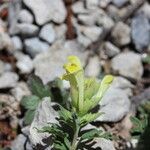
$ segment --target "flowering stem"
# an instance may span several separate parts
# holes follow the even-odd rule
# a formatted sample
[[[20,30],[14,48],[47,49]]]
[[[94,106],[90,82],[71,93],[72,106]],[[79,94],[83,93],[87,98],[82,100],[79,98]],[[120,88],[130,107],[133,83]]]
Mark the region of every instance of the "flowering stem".
[[[70,150],[76,150],[78,145],[78,136],[80,128],[79,123],[78,125],[78,120],[75,121],[75,127],[76,125],[75,129],[72,143]]]

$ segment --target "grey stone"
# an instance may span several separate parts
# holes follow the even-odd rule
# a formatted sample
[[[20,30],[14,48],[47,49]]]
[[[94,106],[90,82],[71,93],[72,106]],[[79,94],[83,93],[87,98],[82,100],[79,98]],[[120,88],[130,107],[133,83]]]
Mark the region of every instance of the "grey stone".
[[[52,20],[53,21],[57,23],[61,23],[64,22],[65,19],[67,14],[64,4],[62,0],[35,0],[37,1],[33,0],[23,0],[23,1],[27,7],[31,9],[35,16],[36,23],[39,25],[42,25]]]
[[[85,75],[88,76],[94,77],[98,77],[99,73],[100,75],[101,70],[101,66],[99,58],[96,56],[92,57],[89,59],[89,60],[87,65],[85,69]]]
[[[99,17],[98,17],[96,22],[99,26],[103,26],[104,29],[107,30],[111,29],[114,25],[114,20],[113,22],[112,18],[110,18],[101,8],[99,11]]]
[[[140,15],[140,13],[144,14],[145,17],[149,19],[150,19],[150,4],[147,2],[145,2],[141,8],[140,8],[138,12]]]
[[[56,35],[56,36],[57,41],[59,39],[65,39],[67,30],[67,28],[66,24],[62,24],[58,26],[55,25],[54,27]]]
[[[103,112],[104,114],[97,118],[96,121],[111,122],[116,122],[120,120],[128,113],[130,109],[130,105],[131,103],[129,99],[129,98],[132,94],[131,88],[133,88],[133,85],[127,80],[121,77],[116,77],[113,82],[110,86],[109,88],[106,92],[104,96],[100,102],[100,112]]]
[[[0,75],[4,72],[5,68],[3,61],[0,60]]]
[[[72,6],[72,9],[75,14],[79,14],[86,13],[89,11],[85,9],[87,8],[84,7],[84,5],[83,1],[79,1],[75,2]]]
[[[56,34],[54,28],[52,24],[45,24],[47,25],[43,26],[40,32],[39,37],[44,40],[51,44],[52,43],[53,43],[56,38]]]
[[[11,38],[14,50],[15,51],[21,51],[23,48],[22,42],[19,36],[15,36]]]
[[[9,50],[9,52],[12,48],[12,42],[10,37],[6,32],[0,31],[0,50],[4,50],[2,49]]]
[[[89,9],[96,10],[94,9],[98,8],[99,2],[99,0],[86,0],[86,7]]]
[[[10,147],[11,149],[12,150],[24,150],[25,146],[27,150],[33,150],[33,149],[29,143],[27,137],[26,138],[23,134],[19,134],[16,138],[12,143]]]
[[[102,8],[106,8],[108,5],[112,0],[100,0],[99,2],[99,6]]]
[[[47,133],[40,133],[36,130],[38,129],[42,129],[41,128],[48,125],[48,123],[58,123],[57,119],[56,121],[56,116],[58,119],[58,112],[55,111],[52,106],[54,104],[52,103],[51,102],[51,101],[49,97],[45,97],[39,105],[34,117],[33,121],[30,127],[30,133],[29,137],[33,145],[42,144],[40,145],[44,145],[47,144],[42,141],[45,138],[47,138],[51,136]]]
[[[50,51],[45,53],[39,54],[35,57],[33,61],[35,70],[35,74],[39,76],[43,81],[44,83],[48,83],[48,82],[53,80],[57,77],[60,77],[64,72],[62,65],[66,62],[67,58],[67,56],[71,55],[75,55],[79,57],[84,66],[88,56],[88,52],[82,52],[80,49],[80,45],[78,45],[78,43],[74,41],[72,41],[72,42],[60,44],[60,46],[57,45],[51,49],[50,50]],[[64,48],[62,48],[62,45],[64,45]]]
[[[77,16],[79,21],[82,23],[82,24],[91,26],[95,24],[97,20],[99,14],[96,12],[90,12],[92,13],[80,14]]]
[[[21,34],[25,36],[33,36],[37,35],[38,31],[39,31],[39,27],[33,24],[23,23],[19,24],[17,24],[18,29],[20,34]]]
[[[78,35],[77,39],[79,43],[80,43],[85,47],[89,46],[91,43],[97,41],[95,40],[99,40],[98,39],[102,33],[102,29],[101,27],[91,26],[85,26],[76,24],[77,33]]]
[[[117,7],[121,7],[128,2],[130,1],[128,0],[113,0],[113,2]]]
[[[147,18],[143,15],[142,14],[140,15],[135,16],[132,20],[131,27],[132,35],[131,33],[133,41],[133,42],[135,45],[137,50],[141,50],[145,48],[149,45],[150,41],[150,24],[148,18]]]
[[[114,28],[112,32],[112,37],[114,41],[117,45],[122,46],[129,44],[131,40],[130,35],[131,30],[130,29],[128,25],[123,23],[124,22],[118,22],[116,26]]]
[[[81,27],[81,32],[93,42],[96,42],[94,41],[98,40],[99,36],[101,35],[103,30],[102,29],[101,27],[92,26],[90,27]]]
[[[8,18],[9,28],[9,32],[12,36],[13,35],[18,33],[18,28],[16,26],[18,19],[19,12],[21,11],[22,3],[21,5],[22,1],[20,0],[14,0],[16,1],[11,1],[13,2],[9,3],[9,13]]]
[[[26,48],[26,52],[32,56],[33,57],[34,57],[39,53],[45,52],[48,51],[49,47],[49,45],[45,42],[42,41],[37,38],[28,38],[30,39],[26,39],[24,42],[25,48]]]
[[[22,10],[21,10],[18,16],[18,21],[22,23],[29,23],[29,24],[33,23],[33,16],[32,15],[28,10],[24,9]]]
[[[19,103],[23,97],[26,96],[31,95],[31,93],[29,89],[29,88],[25,82],[21,82],[17,83],[17,84],[11,91],[12,94]]]
[[[91,148],[97,149],[101,148],[101,150],[115,150],[115,148],[113,142],[109,140],[102,138],[98,138],[93,141],[97,143]]]
[[[7,72],[3,73],[0,77],[0,89],[10,88],[15,87],[19,78],[17,74],[12,72]]]
[[[20,72],[20,73],[24,74],[28,74],[32,72],[33,68],[33,62],[31,58],[29,56],[22,53],[16,53],[15,56],[17,60],[17,61],[16,65]]]
[[[106,55],[110,57],[112,57],[118,54],[119,52],[120,54],[120,49],[114,45],[110,42],[108,41],[109,42],[105,42],[104,45],[104,50]]]
[[[121,53],[114,57],[112,60],[111,66],[113,70],[117,72],[121,75],[135,79],[141,79],[143,72],[143,67],[141,61],[141,57],[140,55],[133,52],[123,52],[125,53]]]
[[[77,40],[80,44],[86,48],[92,43],[92,41],[84,35],[82,34],[78,34]]]

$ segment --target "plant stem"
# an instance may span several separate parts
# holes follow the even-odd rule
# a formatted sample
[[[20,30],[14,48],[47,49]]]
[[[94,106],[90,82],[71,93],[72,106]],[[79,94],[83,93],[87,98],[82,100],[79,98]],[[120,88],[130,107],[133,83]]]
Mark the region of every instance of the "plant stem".
[[[76,128],[73,138],[72,144],[70,150],[76,150],[78,145],[78,141],[77,140],[80,128],[78,124],[76,124]]]

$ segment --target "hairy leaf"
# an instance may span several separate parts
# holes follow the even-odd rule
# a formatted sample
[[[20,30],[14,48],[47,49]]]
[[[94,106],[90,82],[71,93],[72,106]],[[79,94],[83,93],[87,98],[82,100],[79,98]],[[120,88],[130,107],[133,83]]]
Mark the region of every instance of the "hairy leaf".
[[[50,97],[51,95],[49,87],[47,85],[43,85],[43,84],[42,80],[38,77],[34,75],[35,76],[30,77],[28,82],[29,84],[30,90],[31,88],[32,93],[40,98],[46,97]]]
[[[24,98],[21,100],[21,104],[24,108],[32,110],[35,110],[37,107],[40,101],[40,100],[37,96],[33,95],[29,96],[22,97]]]

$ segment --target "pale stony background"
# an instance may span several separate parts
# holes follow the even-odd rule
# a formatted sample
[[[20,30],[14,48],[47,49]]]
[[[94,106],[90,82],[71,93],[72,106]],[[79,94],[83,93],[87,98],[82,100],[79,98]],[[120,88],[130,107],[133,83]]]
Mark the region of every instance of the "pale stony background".
[[[8,7],[8,19],[4,20],[0,19],[0,101],[6,103],[8,113],[4,115],[0,109],[0,120],[7,118],[9,115],[11,126],[16,127],[22,121],[17,119],[17,116],[21,113],[18,108],[21,98],[25,95],[31,95],[26,82],[30,74],[34,73],[40,77],[45,84],[62,75],[63,71],[62,67],[68,55],[75,55],[80,58],[85,68],[85,74],[88,76],[92,76],[100,78],[105,74],[109,74],[110,73],[116,76],[115,80],[101,102],[101,111],[106,113],[101,117],[96,120],[98,121],[109,122],[115,122],[119,121],[131,111],[131,97],[134,95],[133,90],[137,85],[136,83],[141,81],[144,76],[144,67],[141,59],[150,53],[150,5],[148,0],[70,0],[66,1],[60,0],[11,0],[11,2],[7,1],[4,3],[0,4],[0,10]],[[27,139],[29,130],[21,126],[22,132],[13,143],[11,147],[12,150],[24,150],[24,144]],[[97,141],[102,148],[102,150],[111,150],[115,149],[111,141]],[[27,142],[26,147],[27,150],[32,150],[31,144]],[[71,14],[68,18],[68,7],[72,10]],[[66,18],[70,19],[71,25],[68,24]],[[10,57],[13,59],[3,59],[4,56]],[[65,36],[68,34],[72,36],[69,37]],[[43,104],[43,108],[48,106]],[[41,117],[45,116],[43,113]]]

